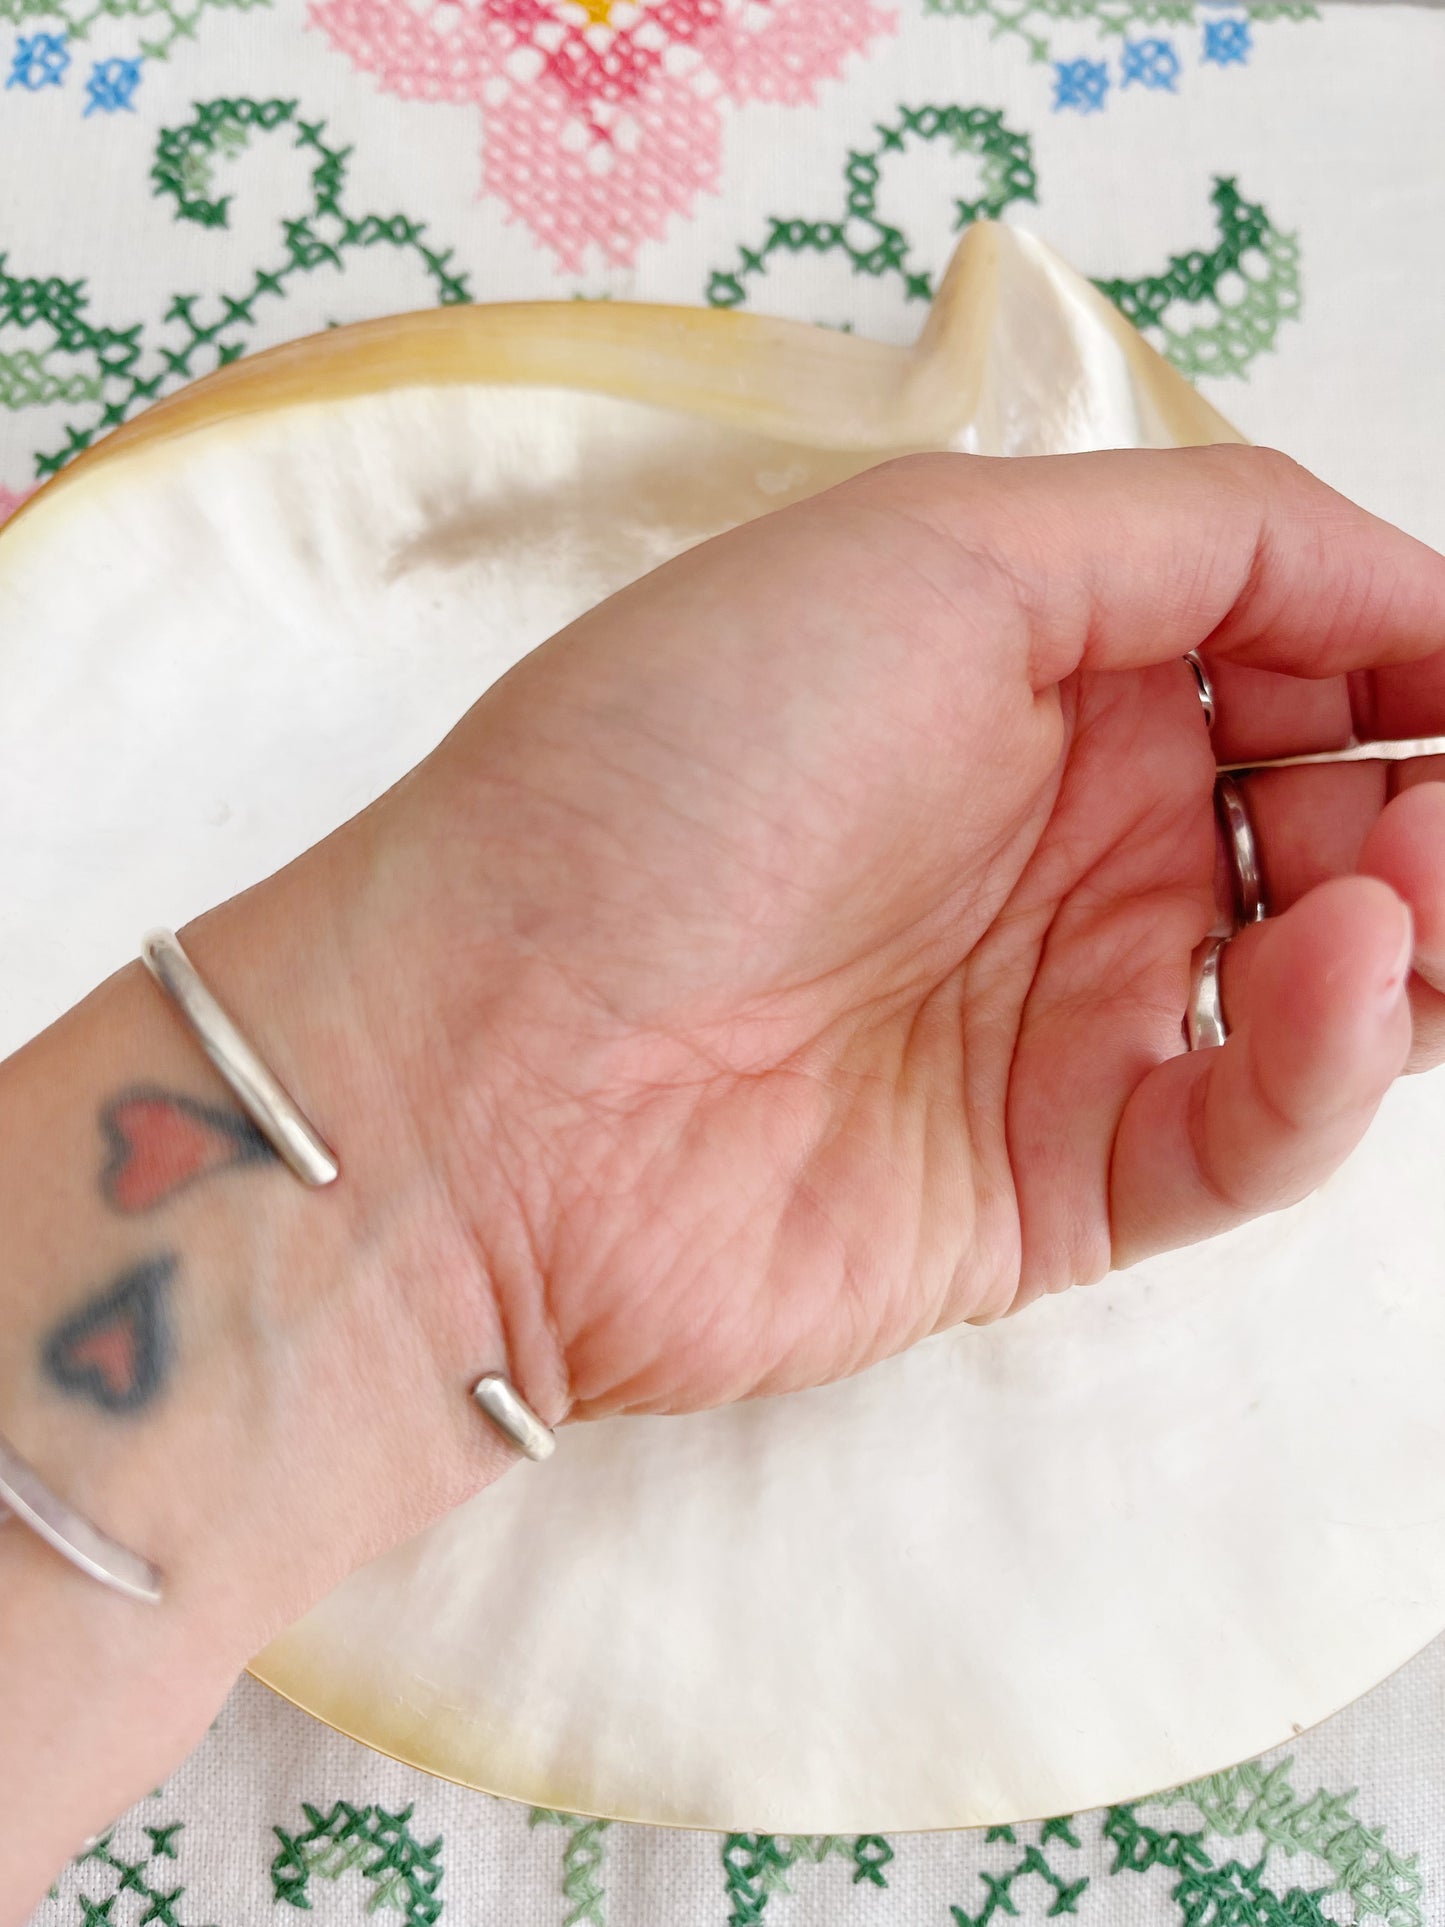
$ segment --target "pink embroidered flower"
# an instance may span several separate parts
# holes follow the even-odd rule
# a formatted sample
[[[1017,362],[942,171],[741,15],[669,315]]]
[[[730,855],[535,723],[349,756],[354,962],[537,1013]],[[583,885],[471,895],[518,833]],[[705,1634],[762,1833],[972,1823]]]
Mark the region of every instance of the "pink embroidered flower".
[[[30,489],[15,492],[0,482],[0,526],[8,519],[34,491]]]
[[[896,17],[865,0],[315,0],[311,18],[352,61],[377,75],[385,89],[409,99],[477,103],[483,110],[483,191],[497,195],[570,272],[580,271],[589,243],[612,265],[630,265],[643,242],[661,237],[671,216],[689,214],[698,193],[718,191],[725,104],[759,101],[798,106],[814,102],[819,82],[838,77],[847,57],[894,27]]]

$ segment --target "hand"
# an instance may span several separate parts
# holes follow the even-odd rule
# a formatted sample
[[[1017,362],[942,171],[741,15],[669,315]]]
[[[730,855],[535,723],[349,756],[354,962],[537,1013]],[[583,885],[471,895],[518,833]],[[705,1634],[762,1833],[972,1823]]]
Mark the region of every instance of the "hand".
[[[1213,756],[1275,754],[1371,734],[1445,730],[1445,563],[1273,457],[1228,450],[1022,462],[933,457],[893,466],[697,550],[585,617],[492,689],[421,770],[299,863],[186,931],[197,962],[341,1151],[344,1182],[312,1194],[267,1161],[223,1159],[204,1180],[160,1157],[142,1202],[115,1195],[116,1120],[138,1087],[193,1122],[230,1099],[135,965],[0,1068],[0,1221],[6,1226],[0,1405],[7,1434],[60,1489],[166,1575],[155,1613],[107,1595],[28,1532],[0,1532],[0,1694],[14,1743],[0,1758],[0,1798],[12,1841],[0,1921],[21,1919],[62,1857],[165,1771],[211,1717],[242,1657],[359,1561],[410,1534],[513,1460],[465,1396],[477,1372],[504,1364],[544,1417],[690,1408],[848,1373],[954,1320],[984,1317],[1297,1198],[1346,1154],[1399,1069],[1445,1053],[1445,786],[1417,781],[1429,766],[1357,767],[1272,772],[1249,780],[1276,918],[1229,947],[1227,1046],[1186,1056],[1179,1033],[1196,949],[1214,919]],[[140,1265],[164,1283],[164,1345],[105,1354],[128,1395],[96,1399],[94,1358],[56,1372],[67,1341]],[[1221,710],[1211,749],[1184,650],[1208,653]]]
[[[1222,750],[1248,738],[1248,754],[1339,744],[1357,719],[1402,735],[1445,728],[1445,563],[1271,454],[1215,450],[1006,462],[932,456],[891,466],[690,552],[574,624],[491,690],[416,776],[362,820],[370,915],[406,966],[383,974],[383,1006],[434,1013],[435,1046],[409,1087],[476,1250],[510,1306],[541,1307],[578,1412],[676,1411],[834,1379],[960,1319],[984,1318],[1300,1198],[1348,1153],[1412,1049],[1426,1063],[1445,1043],[1444,787],[1416,786],[1386,806],[1380,765],[1258,778],[1258,825],[1279,916],[1231,950],[1225,993],[1234,1036],[1223,1050],[1184,1055],[1180,1028],[1197,947],[1215,919],[1214,750],[1183,652],[1201,646],[1219,674]]]
[[[1445,1041],[1445,786],[1412,787],[1387,804],[1382,766],[1280,773],[1253,791],[1277,917],[1232,948],[1224,991],[1234,1034],[1224,1050],[1184,1054],[1180,1030],[1196,951],[1216,918],[1212,745],[1183,652],[1199,645],[1217,671],[1222,753],[1339,746],[1351,722],[1411,736],[1445,728],[1445,562],[1271,454],[1223,449],[1006,462],[931,456],[893,465],[694,550],[608,602],[531,656],[487,695],[425,766],[350,830],[380,951],[404,960],[376,977],[374,1023],[430,1037],[404,1073],[413,1114],[530,1357],[553,1345],[577,1412],[674,1411],[813,1384],[852,1371],[960,1319],[982,1319],[1299,1199],[1345,1157],[1408,1057],[1432,1062]]]

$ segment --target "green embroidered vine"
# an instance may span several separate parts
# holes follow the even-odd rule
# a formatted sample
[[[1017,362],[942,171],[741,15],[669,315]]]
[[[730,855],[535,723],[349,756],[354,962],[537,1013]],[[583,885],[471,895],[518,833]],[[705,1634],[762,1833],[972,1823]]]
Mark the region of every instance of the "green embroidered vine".
[[[1062,1816],[1042,1823],[1037,1842],[1025,1844],[1021,1856],[1013,1865],[996,1874],[979,1870],[977,1877],[984,1890],[980,1911],[971,1913],[957,1903],[949,1908],[955,1927],[988,1927],[996,1915],[1017,1916],[1020,1910],[1014,1890],[1017,1883],[1036,1880],[1050,1897],[1046,1919],[1078,1914],[1080,1901],[1090,1884],[1087,1874],[1071,1880],[1058,1872],[1043,1849],[1052,1843],[1078,1849],[1081,1843],[1073,1830],[1072,1816]],[[988,1829],[985,1845],[1000,1840],[1014,1846],[1019,1844],[1014,1827],[1003,1826]]]
[[[855,1884],[865,1881],[877,1887],[885,1887],[887,1882],[882,1870],[894,1857],[894,1851],[887,1839],[877,1834],[858,1836],[853,1843],[851,1851],[855,1869],[853,1877]]]
[[[924,11],[939,15],[987,19],[991,24],[991,38],[1014,36],[1024,43],[1033,62],[1047,62],[1053,55],[1050,32],[1060,25],[1085,21],[1093,24],[1101,35],[1121,37],[1137,27],[1164,24],[1193,24],[1204,11],[1198,0],[924,0]],[[1318,7],[1303,0],[1243,0],[1240,10],[1253,22],[1301,21],[1319,18]]]
[[[85,282],[23,276],[0,257],[0,406],[15,410],[61,406],[71,411],[58,441],[33,456],[36,480],[52,474],[104,432],[173,387],[245,354],[272,307],[317,270],[343,270],[356,253],[380,247],[413,262],[439,305],[470,300],[468,278],[454,263],[452,250],[434,246],[425,223],[409,214],[353,210],[347,196],[349,150],[328,140],[324,122],[305,118],[295,100],[237,98],[205,101],[185,124],[161,131],[150,173],[155,194],[172,204],[175,218],[211,231],[228,228],[234,199],[223,174],[257,138],[285,138],[308,158],[307,199],[280,218],[271,257],[246,272],[229,292],[172,295],[158,323],[109,324],[92,315]],[[896,277],[905,301],[931,297],[933,277],[915,258],[909,236],[879,213],[879,193],[891,158],[921,144],[945,143],[978,166],[975,192],[950,195],[955,229],[1036,198],[1032,142],[992,108],[937,106],[901,107],[895,120],[878,126],[876,143],[848,152],[837,220],[772,219],[758,244],[741,248],[735,266],[713,273],[706,293],[713,306],[741,306],[778,254],[843,253],[855,274]],[[1298,248],[1229,180],[1219,180],[1211,196],[1219,232],[1215,247],[1171,257],[1162,273],[1098,284],[1188,374],[1241,374],[1299,308]],[[51,0],[0,0],[0,6],[49,4]]]
[[[176,1842],[186,1823],[176,1821],[158,1826],[141,1826],[134,1831],[145,1836],[149,1844],[132,1857],[118,1849],[117,1837],[128,1822],[120,1823],[76,1858],[73,1864],[76,1874],[74,1901],[79,1909],[75,1927],[120,1927],[121,1918],[135,1923],[135,1927],[194,1927],[194,1918],[177,1911],[187,1889],[182,1883],[171,1884],[172,1868],[158,1863],[178,1861]],[[114,1914],[115,1904],[124,1895],[121,1915]]]
[[[1170,1893],[1179,1907],[1182,1927],[1335,1927],[1320,1905],[1330,1890],[1292,1887],[1281,1895],[1263,1881],[1269,1852],[1251,1866],[1232,1859],[1218,1866],[1205,1847],[1203,1831],[1155,1828],[1139,1821],[1134,1804],[1111,1808],[1104,1817],[1103,1835],[1116,1847],[1110,1874],[1144,1873],[1161,1866],[1179,1876]]]
[[[754,245],[741,247],[733,267],[713,271],[706,290],[711,306],[743,306],[778,256],[842,254],[854,274],[898,277],[905,300],[927,300],[935,293],[931,274],[917,260],[906,232],[880,218],[879,191],[891,156],[941,139],[982,166],[982,192],[972,199],[951,196],[955,233],[979,218],[999,218],[1013,203],[1035,201],[1037,184],[1030,137],[1006,126],[997,110],[954,106],[900,107],[896,122],[877,125],[878,144],[848,152],[844,173],[844,207],[833,220],[770,216],[766,233]],[[1282,322],[1297,317],[1301,306],[1298,239],[1275,229],[1262,205],[1245,200],[1232,179],[1216,179],[1210,198],[1218,231],[1215,246],[1170,257],[1162,273],[1095,283],[1189,377],[1243,375],[1257,355],[1273,348]]]
[[[42,352],[24,349],[9,355],[0,355],[0,406],[12,412],[64,402],[92,401],[101,398],[102,377],[60,366],[60,349],[52,347]]]
[[[997,219],[1013,202],[1037,200],[1031,138],[1005,126],[999,110],[953,106],[900,107],[896,123],[877,126],[878,145],[849,152],[844,170],[845,204],[837,219],[813,222],[795,218],[771,218],[766,236],[753,248],[741,247],[735,268],[713,272],[707,288],[707,301],[715,307],[737,307],[747,299],[747,283],[766,272],[770,259],[780,253],[843,253],[855,272],[876,277],[892,273],[901,277],[906,299],[930,299],[934,290],[928,272],[909,265],[910,244],[903,231],[879,218],[878,193],[890,155],[904,153],[913,145],[945,141],[955,154],[973,156],[980,162],[983,192],[972,199],[953,197],[955,231],[980,218]]]
[[[1298,238],[1275,230],[1262,206],[1242,199],[1234,179],[1218,178],[1210,195],[1220,236],[1215,249],[1173,256],[1162,274],[1131,280],[1100,280],[1096,284],[1144,334],[1154,336],[1168,358],[1190,378],[1242,374],[1257,355],[1274,347],[1280,325],[1301,312]],[[1180,307],[1191,311],[1188,323],[1172,318]]]
[[[59,443],[35,454],[36,478],[52,475],[96,437],[166,390],[241,357],[271,304],[284,300],[298,280],[322,268],[343,269],[355,253],[381,247],[418,263],[438,305],[468,301],[467,277],[453,266],[451,250],[432,246],[425,223],[405,214],[355,211],[347,204],[348,149],[329,143],[324,122],[304,119],[295,100],[234,98],[200,103],[188,123],[161,132],[150,177],[158,197],[172,201],[176,218],[209,229],[227,228],[233,197],[219,188],[217,174],[257,137],[286,138],[309,158],[308,200],[281,219],[273,253],[229,291],[206,296],[177,291],[157,324],[106,325],[92,318],[85,282],[27,277],[14,273],[7,257],[0,255],[0,342],[17,332],[32,339],[0,352],[0,405],[18,409],[63,402],[78,406]]]
[[[138,52],[149,58],[164,60],[181,41],[195,39],[203,16],[211,10],[246,11],[271,4],[271,0],[195,0],[188,6],[181,0],[0,0],[0,21],[26,27],[46,22],[72,42],[85,42],[96,23],[128,18],[142,23],[148,34],[138,42]]]
[[[1250,1764],[1180,1787],[1147,1803],[1125,1803],[1085,1817],[1060,1816],[1032,1827],[997,1826],[955,1838],[975,1866],[973,1894],[948,1906],[952,1927],[1003,1927],[1008,1920],[1094,1919],[1096,1899],[1112,1916],[1113,1881],[1148,1876],[1150,1924],[1176,1927],[1425,1927],[1424,1884],[1415,1855],[1400,1856],[1354,1813],[1355,1794],[1297,1793],[1286,1761],[1276,1765]],[[413,1807],[396,1811],[338,1801],[327,1810],[303,1802],[304,1828],[272,1830],[280,1845],[269,1867],[274,1901],[309,1911],[313,1904],[312,1882],[357,1874],[366,1887],[366,1912],[395,1911],[412,1927],[436,1927],[441,1915],[442,1839],[424,1844],[412,1830]],[[142,1807],[76,1859],[64,1885],[71,1927],[207,1927],[184,1909],[179,1819],[145,1823]],[[884,1889],[895,1849],[883,1835],[795,1837],[731,1833],[720,1850],[730,1927],[760,1927],[773,1896],[789,1894],[799,1868],[836,1860],[851,1866],[853,1883]],[[605,1836],[612,1823],[535,1808],[528,1824],[564,1830],[561,1927],[606,1927]],[[1279,1882],[1276,1855],[1318,1861],[1323,1879]],[[1084,1852],[1109,1854],[1107,1880],[1091,1879],[1070,1857]],[[990,1869],[976,1866],[979,1853],[996,1845],[1013,1851]],[[1142,1818],[1141,1810],[1189,1809],[1179,1820]],[[1225,1844],[1247,1840],[1259,1847],[1231,1854]]]
[[[599,1876],[606,1859],[602,1837],[613,1823],[606,1820],[587,1820],[578,1816],[546,1809],[533,1808],[529,1816],[529,1826],[558,1825],[568,1830],[568,1838],[563,1851],[562,1893],[570,1908],[563,1918],[563,1927],[577,1927],[580,1922],[592,1923],[592,1927],[605,1927],[605,1892]]]
[[[333,1881],[356,1869],[371,1886],[367,1911],[385,1908],[403,1913],[409,1927],[433,1927],[443,1909],[438,1890],[444,1873],[438,1858],[443,1843],[440,1837],[425,1846],[411,1832],[412,1805],[394,1814],[378,1806],[356,1807],[338,1800],[328,1813],[302,1802],[307,1827],[293,1834],[278,1826],[272,1829],[282,1846],[269,1867],[274,1901],[309,1911],[312,1903],[308,1890],[313,1875]]]
[[[1420,1904],[1424,1886],[1414,1857],[1394,1855],[1379,1831],[1365,1827],[1352,1812],[1353,1795],[1338,1798],[1321,1790],[1304,1799],[1294,1791],[1287,1762],[1278,1766],[1248,1765],[1178,1789],[1147,1805],[1161,1807],[1192,1806],[1200,1824],[1153,1824],[1140,1817],[1140,1803],[1125,1804],[1079,1819],[1067,1816],[1044,1822],[1031,1842],[1026,1828],[989,1827],[982,1844],[1022,1848],[1017,1859],[995,1871],[978,1870],[978,1900],[951,1906],[954,1927],[990,1927],[1003,1917],[1054,1918],[1086,1912],[1079,1904],[1090,1883],[1086,1875],[1071,1880],[1057,1857],[1060,1846],[1080,1851],[1087,1836],[1111,1849],[1110,1878],[1165,1873],[1178,1927],[1338,1927],[1338,1923],[1381,1921],[1388,1927],[1425,1927]],[[1316,1886],[1303,1879],[1281,1886],[1275,1879],[1274,1852],[1290,1856],[1315,1855],[1327,1877]],[[1254,1835],[1263,1843],[1257,1858],[1219,1851],[1219,1845]],[[1341,1898],[1352,1908],[1348,1915],[1337,1908]]]
[[[788,1874],[801,1865],[818,1865],[833,1857],[852,1861],[853,1881],[884,1889],[888,1883],[883,1870],[894,1858],[894,1848],[882,1835],[859,1835],[850,1840],[842,1836],[778,1836],[767,1834],[728,1834],[723,1840],[721,1854],[726,1891],[730,1902],[729,1927],[757,1927],[772,1896],[791,1892]]]
[[[1351,1811],[1355,1793],[1337,1797],[1320,1787],[1306,1799],[1296,1793],[1291,1781],[1292,1760],[1270,1767],[1254,1762],[1191,1784],[1162,1799],[1163,1806],[1188,1801],[1198,1809],[1210,1833],[1232,1840],[1254,1832],[1288,1856],[1313,1855],[1326,1865],[1333,1876],[1331,1891],[1349,1896],[1357,1921],[1382,1920],[1390,1927],[1425,1927],[1421,1901],[1424,1889],[1416,1855],[1396,1856],[1379,1829],[1367,1827]]]

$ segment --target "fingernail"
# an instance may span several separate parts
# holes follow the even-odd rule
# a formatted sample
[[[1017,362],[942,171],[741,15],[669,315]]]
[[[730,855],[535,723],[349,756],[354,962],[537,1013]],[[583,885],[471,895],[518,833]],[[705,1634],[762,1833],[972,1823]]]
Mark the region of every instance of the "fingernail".
[[[1406,992],[1413,964],[1414,946],[1414,930],[1413,917],[1408,905],[1402,902],[1399,907],[1402,924],[1401,938],[1395,959],[1380,989],[1381,1000],[1388,1007],[1392,1007]]]

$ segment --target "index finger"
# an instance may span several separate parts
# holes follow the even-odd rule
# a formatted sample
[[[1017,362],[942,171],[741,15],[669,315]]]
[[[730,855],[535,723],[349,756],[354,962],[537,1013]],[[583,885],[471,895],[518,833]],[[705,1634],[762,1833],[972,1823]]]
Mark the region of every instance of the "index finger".
[[[1355,505],[1276,451],[1223,444],[1208,448],[1023,458],[915,457],[905,506],[996,569],[1029,623],[1030,681],[1041,689],[1080,669],[1117,670],[1148,666],[1201,647],[1216,658],[1313,679],[1424,661],[1445,652],[1445,557]],[[1390,686],[1392,708],[1408,702],[1398,678]]]
[[[1424,659],[1404,665],[1381,666],[1372,673],[1363,673],[1351,679],[1351,699],[1356,735],[1362,739],[1407,740],[1445,736],[1445,647]]]

